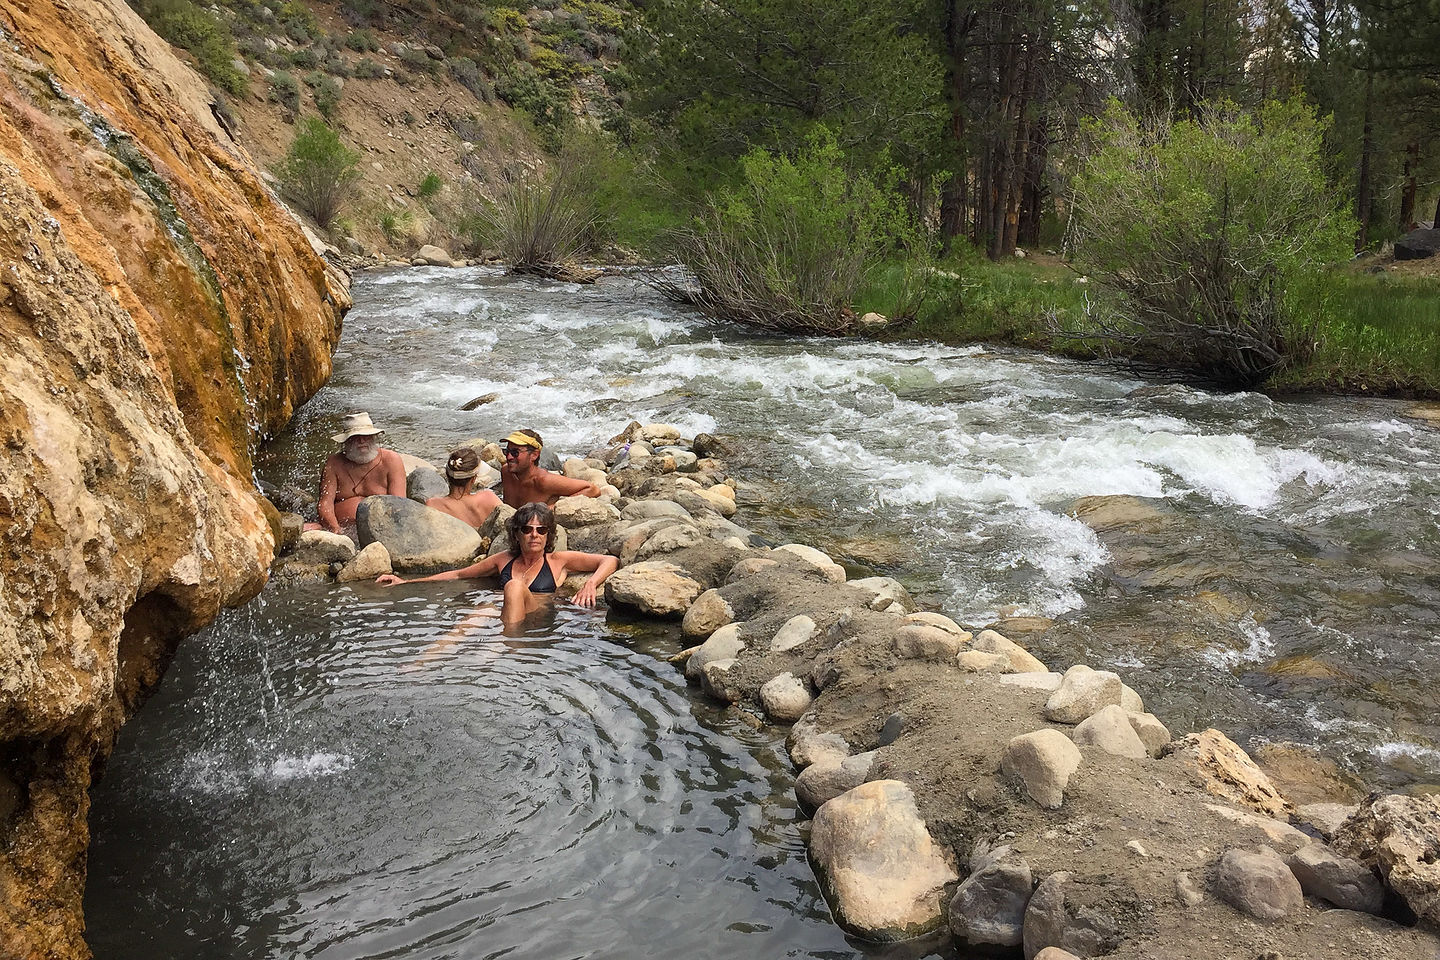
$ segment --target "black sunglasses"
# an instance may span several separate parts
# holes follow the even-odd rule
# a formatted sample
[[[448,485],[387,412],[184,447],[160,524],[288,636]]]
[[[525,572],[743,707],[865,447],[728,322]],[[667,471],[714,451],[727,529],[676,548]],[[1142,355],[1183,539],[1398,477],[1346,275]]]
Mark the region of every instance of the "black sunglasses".
[[[541,535],[548,534],[550,528],[540,525],[525,525],[520,528],[521,532],[529,534],[534,534]]]

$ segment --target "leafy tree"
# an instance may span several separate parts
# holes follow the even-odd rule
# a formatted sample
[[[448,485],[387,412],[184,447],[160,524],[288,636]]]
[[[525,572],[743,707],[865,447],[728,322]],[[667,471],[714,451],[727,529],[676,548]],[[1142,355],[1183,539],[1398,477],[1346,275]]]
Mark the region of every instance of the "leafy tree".
[[[1287,309],[1286,287],[1298,278],[1345,255],[1354,224],[1337,206],[1324,176],[1321,153],[1324,124],[1302,101],[1268,102],[1255,114],[1226,103],[1205,106],[1196,119],[1144,125],[1116,102],[1088,130],[1096,145],[1076,179],[1072,226],[1078,260],[1119,297],[1120,320],[1100,321],[1092,337],[1142,362],[1231,386],[1255,387],[1313,349],[1313,332]]]
[[[928,161],[943,121],[941,67],[925,25],[934,16],[925,0],[734,0],[724,3],[695,3],[690,0],[655,0],[644,5],[643,18],[626,37],[626,63],[634,79],[632,112],[666,134],[678,155],[698,169],[718,161],[724,170],[754,147],[789,153],[802,147],[817,124],[833,129],[853,161],[876,162],[886,153],[916,168]]]
[[[337,133],[319,118],[307,117],[302,121],[286,157],[277,165],[276,172],[285,193],[323,229],[327,229],[335,217],[352,195],[360,175],[358,153],[346,147]]]

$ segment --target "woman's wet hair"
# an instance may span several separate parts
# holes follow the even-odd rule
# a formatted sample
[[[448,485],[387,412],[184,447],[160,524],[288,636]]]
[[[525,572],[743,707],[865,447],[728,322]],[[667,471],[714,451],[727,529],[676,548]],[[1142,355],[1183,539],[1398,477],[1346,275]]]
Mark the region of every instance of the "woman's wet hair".
[[[449,455],[445,469],[445,476],[451,487],[463,487],[467,481],[475,477],[478,471],[480,460],[478,453],[472,448],[467,446],[454,449]]]
[[[545,553],[553,552],[556,528],[554,513],[546,504],[535,502],[522,505],[506,522],[506,530],[509,543],[509,551],[512,556],[519,556],[521,552],[521,528],[527,525],[536,524],[544,526],[547,530]]]

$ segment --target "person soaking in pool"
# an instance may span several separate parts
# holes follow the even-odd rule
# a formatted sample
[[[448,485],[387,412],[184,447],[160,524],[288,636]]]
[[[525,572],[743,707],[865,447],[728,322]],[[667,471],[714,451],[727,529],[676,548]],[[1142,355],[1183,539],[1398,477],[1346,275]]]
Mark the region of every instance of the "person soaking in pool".
[[[449,486],[448,494],[427,499],[426,506],[453,516],[478,529],[501,503],[499,497],[488,489],[474,492],[475,478],[480,468],[480,457],[472,447],[460,447],[449,454],[444,472]]]
[[[510,547],[508,553],[499,553],[463,568],[409,581],[389,573],[378,577],[376,583],[385,585],[436,580],[451,580],[498,576],[503,590],[502,623],[516,623],[542,607],[544,594],[554,594],[571,572],[592,572],[591,576],[573,597],[574,603],[592,608],[596,601],[596,591],[618,568],[618,560],[613,556],[572,551],[554,551],[555,519],[549,507],[540,503],[528,503],[519,508],[506,524]]]

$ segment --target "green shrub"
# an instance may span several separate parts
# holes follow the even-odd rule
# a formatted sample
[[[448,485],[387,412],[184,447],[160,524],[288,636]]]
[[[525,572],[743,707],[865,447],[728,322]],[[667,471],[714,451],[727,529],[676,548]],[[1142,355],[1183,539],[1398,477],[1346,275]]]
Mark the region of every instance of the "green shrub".
[[[421,48],[406,46],[401,48],[399,58],[406,67],[415,72],[429,74],[437,70],[438,64]]]
[[[236,95],[244,93],[249,85],[246,77],[234,64],[237,54],[233,38],[228,27],[209,12],[186,0],[165,0],[165,2],[145,7],[142,12],[155,31],[171,43],[186,49],[195,57],[198,68],[203,74],[226,92]]]
[[[341,98],[341,86],[333,77],[322,73],[316,73],[307,78],[307,83],[312,87],[314,100],[316,108],[327,121],[331,120]],[[315,82],[310,82],[313,77]]]
[[[497,79],[496,94],[512,107],[524,111],[534,122],[543,144],[552,151],[558,151],[562,139],[561,134],[568,125],[570,118],[565,97],[552,82],[540,76],[527,64],[518,64]]]
[[[483,103],[492,103],[495,97],[494,87],[474,60],[467,57],[450,58],[446,63],[451,76]]]
[[[742,182],[710,194],[693,224],[675,236],[676,253],[695,276],[699,288],[685,289],[662,281],[661,290],[690,300],[716,316],[774,330],[810,333],[843,333],[854,327],[854,308],[863,292],[885,301],[868,304],[894,321],[913,318],[919,306],[929,259],[926,242],[904,206],[893,168],[874,176],[849,169],[834,136],[822,127],[812,136],[806,149],[794,156],[777,156],[755,149],[741,158]],[[880,274],[898,260],[900,272],[882,284]]]
[[[337,133],[321,120],[308,116],[303,120],[287,155],[277,166],[275,171],[285,193],[323,229],[327,228],[352,194],[360,174],[358,167],[359,154],[345,146]]]
[[[355,63],[354,74],[359,79],[374,79],[383,76],[385,68],[377,61],[368,57],[363,57]]]
[[[303,47],[290,53],[289,58],[290,65],[301,70],[311,70],[318,66],[320,58],[317,52],[312,47]]]
[[[300,105],[300,87],[292,75],[285,71],[276,71],[270,78],[269,100],[282,106],[292,120],[298,114]]]
[[[377,224],[389,243],[393,245],[399,245],[409,240],[409,231],[413,221],[412,215],[407,211],[384,210],[377,216]]]
[[[547,175],[512,179],[500,185],[493,200],[481,204],[474,217],[480,239],[510,264],[512,272],[552,276],[594,251],[601,231],[600,214],[586,178],[583,165],[570,155],[563,154],[552,163]]]
[[[519,10],[507,7],[495,7],[490,12],[490,21],[494,28],[500,32],[519,33],[524,31],[528,26],[527,20]]]
[[[345,39],[345,45],[351,50],[362,53],[370,53],[380,51],[380,42],[374,31],[368,27],[350,32]]]
[[[429,171],[421,180],[416,188],[416,195],[419,199],[426,200],[436,196],[442,188],[443,182],[440,176],[433,171]]]
[[[1313,320],[1290,310],[1286,287],[1347,253],[1355,225],[1327,186],[1321,151],[1325,125],[1307,105],[1297,101],[1266,103],[1254,114],[1227,103],[1208,105],[1196,120],[1142,124],[1116,102],[1086,130],[1094,146],[1075,181],[1072,222],[1077,261],[1118,298],[1116,313],[1099,317],[1083,338],[1138,362],[1228,386],[1253,387],[1307,358],[1315,343]]]

